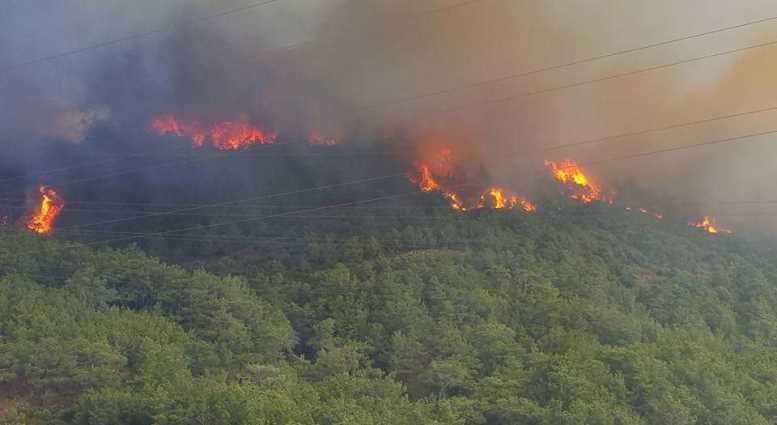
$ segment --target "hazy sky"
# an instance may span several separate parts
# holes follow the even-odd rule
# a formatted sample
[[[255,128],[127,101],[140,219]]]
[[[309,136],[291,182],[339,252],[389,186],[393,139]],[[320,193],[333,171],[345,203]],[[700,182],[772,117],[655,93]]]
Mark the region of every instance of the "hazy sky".
[[[250,3],[246,0],[4,0],[0,13],[0,92],[0,123],[9,142],[50,138],[77,139],[90,123],[101,120],[143,122],[144,114],[170,111],[199,117],[245,113],[283,129],[312,126],[336,127],[352,132],[440,127],[464,129],[485,163],[497,175],[530,183],[530,170],[545,156],[593,161],[777,129],[777,112],[763,113],[536,155],[537,149],[777,106],[777,44],[585,85],[528,96],[520,95],[648,68],[777,40],[777,20],[519,78],[509,76],[776,16],[777,4],[772,0],[329,0],[286,0],[189,26],[190,19]],[[633,179],[659,192],[701,201],[722,214],[768,212],[763,220],[777,228],[777,205],[718,206],[717,200],[777,200],[777,136],[771,135],[741,142],[590,165],[606,184]],[[8,70],[8,65],[157,28],[182,29],[52,61]],[[298,48],[283,52],[277,48],[290,45]],[[753,218],[730,217],[731,222]]]

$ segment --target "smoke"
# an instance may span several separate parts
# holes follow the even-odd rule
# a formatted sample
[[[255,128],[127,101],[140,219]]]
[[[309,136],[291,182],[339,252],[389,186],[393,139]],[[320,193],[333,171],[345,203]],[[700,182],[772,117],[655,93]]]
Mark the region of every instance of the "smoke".
[[[254,122],[289,138],[303,137],[311,131],[335,132],[350,139],[389,139],[424,153],[427,139],[439,144],[440,134],[456,132],[445,141],[471,162],[467,167],[497,183],[510,182],[516,190],[531,191],[544,157],[592,162],[592,175],[613,187],[631,182],[669,196],[701,202],[698,209],[723,209],[718,200],[768,200],[777,152],[770,135],[744,142],[617,160],[621,157],[768,130],[776,114],[766,113],[548,152],[549,147],[777,106],[777,47],[770,46],[642,73],[638,70],[777,39],[777,23],[770,22],[540,73],[532,71],[763,18],[777,13],[772,1],[660,0],[639,3],[616,0],[577,0],[558,2],[419,0],[283,0],[204,21],[197,18],[249,4],[244,0],[159,1],[85,0],[74,2],[7,0],[0,21],[7,35],[0,42],[0,64],[10,65],[131,34],[140,34],[162,28],[166,31],[55,60],[9,69],[0,74],[0,124],[5,130],[0,142],[15,144],[45,139],[83,141],[91,129],[104,126],[141,135],[154,114],[172,113],[191,120],[214,121],[246,115]],[[616,74],[633,75],[559,90],[553,89]]]

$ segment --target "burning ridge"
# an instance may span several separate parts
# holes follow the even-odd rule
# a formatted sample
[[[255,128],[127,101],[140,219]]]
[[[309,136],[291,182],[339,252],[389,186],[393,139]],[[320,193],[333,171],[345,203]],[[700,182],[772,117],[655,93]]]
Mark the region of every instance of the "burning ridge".
[[[414,161],[413,169],[407,176],[423,193],[439,193],[455,211],[462,212],[481,209],[519,209],[527,213],[537,212],[537,205],[526,197],[497,185],[483,183],[483,177],[475,178],[461,170],[462,162],[454,153],[452,149],[444,148],[423,155]],[[201,127],[194,124],[183,124],[171,117],[155,120],[155,127],[162,131],[180,135],[191,135],[195,146],[202,146],[207,138],[219,149],[233,150],[254,142],[266,144],[270,139],[265,139],[264,133],[242,122],[226,124],[222,126]],[[598,183],[590,178],[574,160],[553,161],[545,160],[543,164],[558,185],[561,194],[573,201],[583,203],[601,202],[615,205],[615,192],[606,190]],[[39,186],[40,199],[33,213],[26,221],[26,226],[30,231],[40,234],[49,234],[53,232],[55,222],[65,206],[65,200],[50,186]],[[706,216],[697,221],[693,221],[688,224],[712,234],[732,234],[731,230],[719,226],[714,217]],[[664,218],[664,214],[642,207],[627,206],[622,206],[625,210],[650,215],[660,220]],[[202,128],[208,128],[208,135],[200,132]],[[322,144],[329,144],[325,138],[320,140]],[[480,183],[471,183],[472,179]]]
[[[238,150],[255,145],[270,145],[278,142],[278,133],[266,130],[259,126],[250,122],[247,117],[241,116],[231,120],[220,121],[212,123],[203,123],[199,121],[180,119],[170,114],[156,115],[151,121],[150,127],[153,132],[159,135],[174,135],[178,137],[186,137],[191,139],[192,146],[196,148],[203,147],[207,143],[219,150]],[[308,136],[308,144],[315,146],[333,146],[338,144],[338,137],[322,133],[318,131],[312,131]]]
[[[574,160],[563,160],[558,163],[549,160],[545,160],[544,165],[551,173],[554,178],[563,185],[564,190],[569,196],[572,199],[587,203],[595,201],[599,201],[611,203],[614,197],[614,193],[606,193],[602,190],[601,186],[593,182],[582,170]]]
[[[160,115],[152,119],[151,128],[159,135],[173,134],[179,137],[190,137],[193,147],[203,147],[207,140],[217,150],[238,150],[251,145],[261,144],[259,145],[273,144],[277,142],[277,133],[268,132],[248,122],[244,116],[233,120],[208,124],[204,124],[197,121],[182,121],[171,115]]]
[[[413,171],[409,173],[409,178],[424,193],[438,192],[448,201],[452,209],[462,212],[484,208],[505,209],[519,208],[528,213],[534,213],[538,207],[527,198],[511,192],[499,186],[492,186],[479,190],[479,197],[474,198],[464,190],[456,190],[466,186],[457,178],[459,174],[456,170],[453,151],[446,148],[438,151],[433,155],[428,155],[422,160],[415,160]],[[586,174],[576,161],[567,159],[557,162],[545,159],[544,166],[558,185],[562,195],[574,201],[583,203],[602,202],[615,205],[615,192],[605,189]],[[712,217],[706,216],[699,221],[689,223],[694,227],[700,228],[711,234],[731,234],[731,230],[720,227]],[[625,210],[653,216],[659,220],[664,219],[664,214],[644,207],[624,206]]]
[[[536,211],[536,206],[526,198],[497,186],[489,186],[483,189],[470,190],[471,184],[462,184],[463,180],[456,171],[456,159],[451,149],[445,148],[439,150],[423,159],[416,160],[414,164],[414,170],[408,174],[411,181],[416,184],[422,192],[439,192],[449,203],[454,210],[461,212],[489,207],[495,209],[509,209],[520,208],[528,213]]]

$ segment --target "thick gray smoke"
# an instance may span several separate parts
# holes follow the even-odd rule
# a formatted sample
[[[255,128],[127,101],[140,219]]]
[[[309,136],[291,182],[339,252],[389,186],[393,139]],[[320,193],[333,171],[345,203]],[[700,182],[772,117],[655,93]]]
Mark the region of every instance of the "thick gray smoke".
[[[505,0],[283,0],[203,22],[194,19],[251,3],[246,0],[153,1],[99,0],[5,0],[0,15],[4,36],[0,42],[0,64],[8,65],[136,33],[165,28],[171,31],[56,60],[3,71],[0,77],[0,124],[4,129],[3,141],[14,142],[41,139],[79,140],[98,122],[142,128],[153,114],[171,113],[198,120],[227,120],[241,114],[282,133],[301,137],[311,130],[334,131],[354,137],[387,135],[407,141],[423,140],[428,133],[462,130],[468,153],[497,180],[510,180],[516,188],[528,190],[544,157],[592,162],[592,171],[603,183],[615,186],[630,180],[655,191],[701,203],[698,209],[730,216],[732,223],[751,212],[720,204],[720,200],[770,200],[775,177],[775,136],[621,160],[609,159],[777,129],[777,113],[754,114],[694,126],[548,152],[544,148],[777,106],[777,46],[768,46],[560,90],[554,88],[777,40],[777,20],[518,78],[510,76],[777,15],[773,0],[658,0],[637,3],[618,0],[521,1]],[[527,97],[523,93],[552,90]]]

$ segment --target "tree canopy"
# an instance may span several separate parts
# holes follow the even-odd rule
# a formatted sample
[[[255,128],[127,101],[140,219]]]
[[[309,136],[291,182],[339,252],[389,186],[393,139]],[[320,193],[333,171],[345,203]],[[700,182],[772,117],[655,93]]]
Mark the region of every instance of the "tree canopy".
[[[427,223],[397,223],[389,228],[346,234],[309,234],[304,242],[275,249],[257,249],[169,264],[132,247],[119,249],[97,248],[15,232],[0,233],[0,421],[7,424],[116,425],[163,424],[359,424],[435,424],[484,425],[533,424],[692,425],[773,424],[777,410],[777,257],[766,247],[596,206],[579,206],[532,215],[515,212],[487,211],[466,216],[445,216]]]

